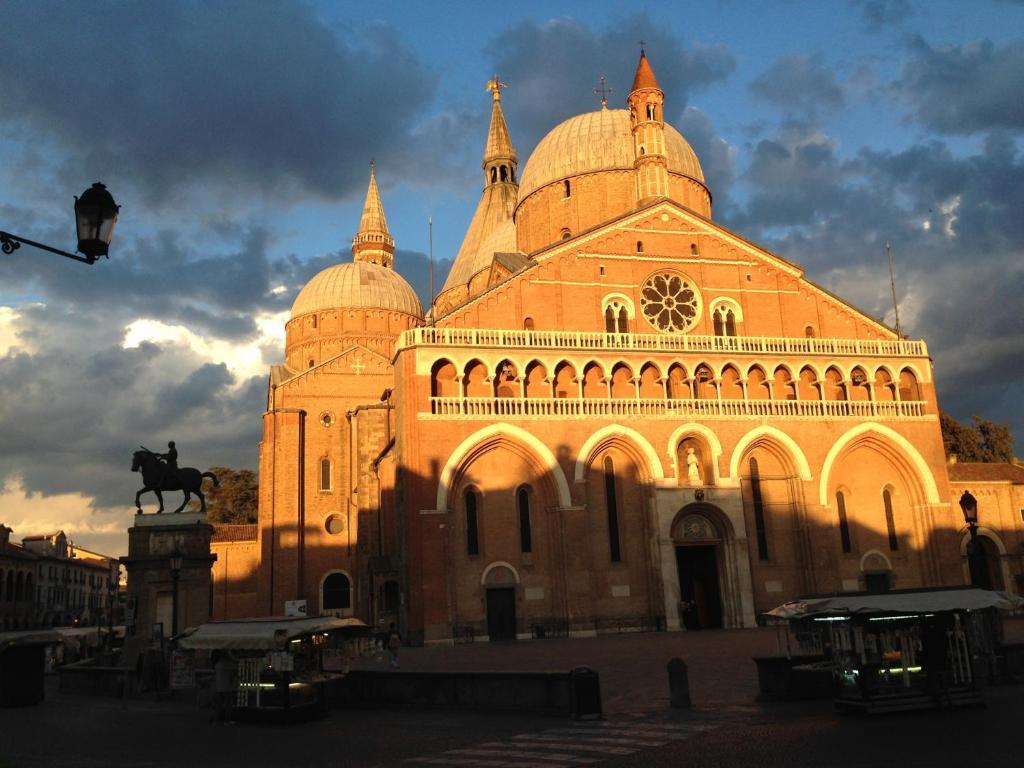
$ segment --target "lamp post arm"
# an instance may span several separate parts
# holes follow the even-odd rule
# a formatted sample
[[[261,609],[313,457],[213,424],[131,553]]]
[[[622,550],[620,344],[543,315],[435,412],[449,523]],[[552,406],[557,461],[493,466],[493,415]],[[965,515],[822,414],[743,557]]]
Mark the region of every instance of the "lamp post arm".
[[[9,254],[18,249],[22,243],[27,245],[87,264],[93,264],[97,259],[72,253],[51,247],[4,231],[0,231],[0,248],[4,253]]]

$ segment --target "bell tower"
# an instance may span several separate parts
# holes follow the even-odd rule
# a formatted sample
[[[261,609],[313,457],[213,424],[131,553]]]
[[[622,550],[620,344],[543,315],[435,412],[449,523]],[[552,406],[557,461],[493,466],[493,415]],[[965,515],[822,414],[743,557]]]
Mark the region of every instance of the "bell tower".
[[[663,109],[664,96],[646,56],[642,49],[628,101],[634,146],[634,168],[636,176],[637,203],[642,203],[652,198],[668,196],[669,192]]]
[[[386,267],[392,267],[394,257],[395,243],[388,229],[375,174],[375,165],[371,160],[369,184],[358,231],[351,242],[354,261],[366,261]]]
[[[516,175],[518,159],[510,137],[501,106],[501,90],[507,86],[496,75],[485,85],[492,94],[492,113],[482,166],[485,174],[485,186],[497,184],[510,184],[519,187]]]

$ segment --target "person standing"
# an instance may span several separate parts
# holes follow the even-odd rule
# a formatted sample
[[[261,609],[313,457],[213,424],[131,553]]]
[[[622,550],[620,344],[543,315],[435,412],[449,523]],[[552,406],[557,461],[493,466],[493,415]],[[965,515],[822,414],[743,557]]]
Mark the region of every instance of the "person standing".
[[[390,623],[389,634],[387,642],[387,647],[389,654],[389,663],[391,668],[395,669],[399,669],[398,654],[401,644],[401,638],[394,623]]]
[[[233,724],[233,710],[235,698],[237,694],[237,663],[229,651],[220,651],[214,663],[214,684],[216,711],[214,720],[218,724]]]

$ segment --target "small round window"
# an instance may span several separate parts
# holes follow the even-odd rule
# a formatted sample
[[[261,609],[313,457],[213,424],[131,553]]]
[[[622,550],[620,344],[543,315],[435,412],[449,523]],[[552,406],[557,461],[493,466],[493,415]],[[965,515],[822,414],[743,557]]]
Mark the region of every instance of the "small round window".
[[[343,533],[345,529],[345,522],[343,517],[339,514],[330,514],[325,521],[325,528],[327,532],[332,535],[337,535]]]
[[[334,415],[330,412],[325,412],[321,414],[319,419],[321,424],[325,427],[329,427],[333,425],[334,421]]]
[[[671,271],[664,271],[652,275],[641,288],[641,310],[646,320],[659,331],[667,333],[680,333],[688,331],[695,325],[700,313],[700,299],[695,286],[689,279],[679,273]]]

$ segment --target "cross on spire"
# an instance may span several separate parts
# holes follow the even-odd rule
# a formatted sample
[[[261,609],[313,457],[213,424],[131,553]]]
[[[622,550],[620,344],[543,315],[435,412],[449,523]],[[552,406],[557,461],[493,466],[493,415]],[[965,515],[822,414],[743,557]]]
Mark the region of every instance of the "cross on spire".
[[[492,92],[494,101],[500,101],[500,92],[503,88],[507,88],[508,84],[500,80],[496,73],[493,78],[487,81],[486,88],[488,91]]]
[[[607,108],[607,95],[613,92],[613,88],[607,87],[607,82],[605,76],[601,75],[599,79],[599,87],[593,89],[593,93],[601,95],[601,100],[602,108]]]
[[[642,40],[638,41],[639,44],[641,48],[641,53],[644,54],[645,52],[646,41]]]

